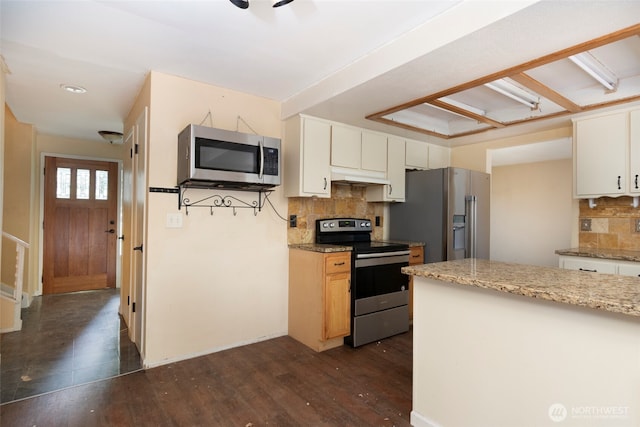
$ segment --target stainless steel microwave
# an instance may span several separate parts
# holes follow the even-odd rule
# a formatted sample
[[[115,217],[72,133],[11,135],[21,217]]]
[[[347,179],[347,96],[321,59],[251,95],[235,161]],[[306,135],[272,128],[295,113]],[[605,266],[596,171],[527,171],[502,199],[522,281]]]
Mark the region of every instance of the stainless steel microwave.
[[[281,143],[280,139],[195,125],[191,124],[178,135],[178,145],[177,184],[181,186],[204,187],[215,187],[244,190],[258,190],[272,188],[281,184]]]

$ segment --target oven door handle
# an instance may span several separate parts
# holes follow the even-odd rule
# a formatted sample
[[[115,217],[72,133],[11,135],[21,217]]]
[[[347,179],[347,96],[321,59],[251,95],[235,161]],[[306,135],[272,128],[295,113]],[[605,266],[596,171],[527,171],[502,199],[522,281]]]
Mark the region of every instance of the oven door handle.
[[[407,255],[411,254],[409,250],[400,250],[402,251],[384,252],[372,253],[362,254],[358,254],[356,255],[356,259],[376,258],[385,257],[398,256]]]

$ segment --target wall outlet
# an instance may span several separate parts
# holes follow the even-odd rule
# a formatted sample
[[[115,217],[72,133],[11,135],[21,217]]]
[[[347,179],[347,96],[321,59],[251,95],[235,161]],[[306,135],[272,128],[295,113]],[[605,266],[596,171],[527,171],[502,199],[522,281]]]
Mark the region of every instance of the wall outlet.
[[[375,226],[380,226],[381,222],[381,220],[380,216],[375,216]]]
[[[580,220],[580,231],[586,232],[591,231],[591,219],[589,218],[584,218]]]
[[[183,219],[182,214],[180,213],[167,213],[166,218],[166,228],[182,228],[183,224],[182,225]]]
[[[294,228],[297,227],[297,215],[290,215],[289,218],[289,224],[290,228]]]
[[[635,219],[635,232],[640,232],[640,218],[636,218],[638,219]]]

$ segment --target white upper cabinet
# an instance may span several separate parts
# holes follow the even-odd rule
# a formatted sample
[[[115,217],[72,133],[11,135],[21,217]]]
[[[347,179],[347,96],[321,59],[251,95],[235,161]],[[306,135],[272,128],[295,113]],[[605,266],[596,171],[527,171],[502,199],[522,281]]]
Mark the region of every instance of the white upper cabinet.
[[[449,167],[450,165],[450,148],[418,141],[408,140],[406,142],[406,154],[405,165],[407,169],[433,169]]]
[[[406,152],[405,165],[407,169],[429,169],[428,159],[429,161],[429,151],[428,144],[418,141],[406,140]]]
[[[574,172],[575,196],[579,198],[594,198],[602,196],[617,196],[629,193],[629,112],[620,112],[576,120],[574,124]]]
[[[287,120],[285,124],[285,133],[284,189],[286,197],[302,197],[307,196],[330,197],[331,189],[330,149],[331,139],[331,123],[321,120],[305,116],[299,116]]]
[[[629,120],[630,126],[630,175],[629,190],[632,195],[640,195],[640,117],[640,110],[635,110],[630,112]]]
[[[387,139],[387,178],[391,184],[370,186],[367,187],[366,197],[367,201],[396,201],[401,202],[405,201],[405,140],[400,138],[389,136]]]
[[[378,133],[366,131],[359,128],[333,123],[331,129],[331,166],[360,170],[382,172],[386,172],[387,162],[387,139],[386,135]]]
[[[450,148],[431,144],[429,144],[429,160],[428,164],[430,169],[435,169],[449,167],[450,165]]]
[[[387,172],[387,135],[364,131],[363,130],[362,135],[361,168],[365,170],[383,172]]]
[[[360,169],[361,167],[362,133],[360,129],[348,126],[333,123],[331,127],[331,166],[345,167],[347,168]]]

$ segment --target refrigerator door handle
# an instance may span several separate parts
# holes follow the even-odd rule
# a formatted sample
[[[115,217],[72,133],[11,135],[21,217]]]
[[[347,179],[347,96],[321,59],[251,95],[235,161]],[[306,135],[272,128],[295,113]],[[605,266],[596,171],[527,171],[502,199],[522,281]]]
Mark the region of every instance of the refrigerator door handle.
[[[467,249],[465,252],[465,258],[476,258],[477,254],[476,230],[477,218],[477,197],[473,195],[469,195],[465,197],[466,213],[468,220],[468,242]]]

